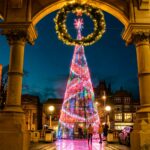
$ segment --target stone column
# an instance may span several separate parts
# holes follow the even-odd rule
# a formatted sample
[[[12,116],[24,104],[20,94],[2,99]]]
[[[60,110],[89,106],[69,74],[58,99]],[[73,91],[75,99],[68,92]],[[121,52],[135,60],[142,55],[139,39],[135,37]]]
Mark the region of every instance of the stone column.
[[[136,47],[137,61],[138,69],[139,85],[140,99],[141,107],[140,112],[150,112],[150,36],[143,33],[141,33],[133,35],[133,42],[135,43]]]
[[[137,111],[136,116],[136,120],[134,124],[133,130],[131,134],[131,140],[130,138],[131,146],[131,150],[150,150],[150,25],[148,24],[130,24],[123,34],[123,38],[125,39],[127,43],[134,43],[136,47],[137,60],[138,72],[139,85],[140,101],[141,106],[139,110]]]
[[[36,35],[34,31],[34,27],[31,25],[26,23],[24,24],[4,24],[0,25],[1,28],[2,26],[2,33],[7,37],[10,47],[10,59],[8,77],[8,85],[7,94],[6,105],[3,111],[0,112],[0,149],[5,150],[28,150],[29,148],[29,134],[26,127],[25,120],[25,116],[21,106],[22,81],[23,73],[24,52],[25,43],[27,42],[34,41],[32,40],[36,38]]]
[[[139,33],[132,35],[133,39],[134,44],[135,42],[136,48],[137,59],[138,71],[139,84],[140,102],[141,106],[140,110],[136,113],[136,122],[135,122],[133,131],[131,135],[131,150],[150,150],[150,38],[149,34],[143,33]]]
[[[18,150],[28,150],[29,146],[29,136],[27,131],[25,127],[25,117],[23,111],[21,107],[21,99],[22,85],[23,67],[24,53],[24,49],[26,41],[26,33],[23,31],[12,31],[6,33],[7,38],[10,45],[10,59],[8,77],[8,85],[7,94],[6,105],[4,109],[0,114],[0,143],[1,147],[0,149]]]
[[[10,61],[9,65],[8,80],[7,98],[6,102],[6,106],[4,110],[4,111],[8,111],[23,112],[21,106],[21,101],[22,83],[23,71],[24,53],[24,49],[26,41],[26,37],[24,32],[22,31],[14,32],[8,34],[7,36],[8,42],[9,40],[10,50]]]

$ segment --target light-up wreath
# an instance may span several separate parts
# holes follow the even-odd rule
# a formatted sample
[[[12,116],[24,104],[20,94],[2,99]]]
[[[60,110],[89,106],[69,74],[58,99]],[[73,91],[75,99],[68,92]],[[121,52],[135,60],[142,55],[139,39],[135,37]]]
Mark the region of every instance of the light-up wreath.
[[[72,3],[74,4],[69,4],[61,8],[58,12],[54,20],[55,21],[55,25],[56,33],[58,34],[58,38],[64,42],[65,44],[70,45],[74,45],[79,44],[77,45],[82,45],[86,46],[91,45],[101,38],[103,33],[105,32],[105,23],[104,16],[101,10],[92,6],[91,6],[87,4]],[[92,19],[94,26],[94,31],[85,37],[81,37],[83,38],[81,40],[73,39],[68,33],[66,25],[67,14],[70,12],[78,14],[76,15],[78,16],[82,16],[82,13],[86,14],[88,16]]]

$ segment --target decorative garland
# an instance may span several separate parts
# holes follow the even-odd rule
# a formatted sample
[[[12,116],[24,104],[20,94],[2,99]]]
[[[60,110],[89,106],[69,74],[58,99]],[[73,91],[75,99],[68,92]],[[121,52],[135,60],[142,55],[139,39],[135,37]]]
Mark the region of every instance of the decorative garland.
[[[74,45],[79,44],[77,45],[82,45],[86,46],[91,45],[101,38],[103,33],[105,32],[105,23],[104,16],[101,10],[97,8],[91,6],[87,4],[84,4],[75,3],[67,5],[60,9],[60,10],[57,14],[54,20],[55,21],[55,25],[56,33],[58,34],[58,38],[64,42],[65,44],[70,45]],[[94,26],[94,31],[87,36],[82,38],[81,40],[73,39],[72,38],[68,33],[66,25],[67,14],[70,12],[75,13],[77,13],[78,16],[81,16],[82,14],[83,13],[90,17],[92,19]]]

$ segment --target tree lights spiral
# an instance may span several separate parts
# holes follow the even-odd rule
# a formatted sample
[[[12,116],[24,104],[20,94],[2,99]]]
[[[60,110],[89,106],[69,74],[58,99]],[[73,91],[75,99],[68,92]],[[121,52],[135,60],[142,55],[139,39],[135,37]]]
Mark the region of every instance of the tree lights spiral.
[[[75,123],[77,123],[81,122],[86,124],[87,127],[90,123],[91,124],[95,127],[99,125],[99,117],[96,108],[95,108],[93,103],[94,99],[94,95],[90,74],[87,63],[84,51],[84,46],[82,45],[76,45],[75,48],[70,70],[70,74],[67,85],[64,97],[64,101],[62,107],[61,113],[59,121],[59,129],[58,134],[59,132],[59,137],[65,137],[62,135],[70,136],[73,131]],[[81,18],[77,18],[79,19],[75,19],[74,24],[78,34],[77,37],[78,41],[82,39],[81,31],[83,27],[83,19]]]

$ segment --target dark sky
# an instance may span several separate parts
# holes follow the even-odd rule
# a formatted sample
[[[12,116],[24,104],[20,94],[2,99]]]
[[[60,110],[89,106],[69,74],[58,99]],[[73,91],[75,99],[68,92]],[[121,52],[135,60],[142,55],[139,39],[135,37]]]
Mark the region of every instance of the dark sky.
[[[65,45],[58,39],[55,31],[53,18],[55,17],[56,13],[55,11],[43,19],[37,24],[36,28],[38,32],[38,38],[35,42],[35,46],[26,45],[25,52],[24,68],[28,73],[23,80],[23,93],[27,93],[36,95],[40,95],[41,101],[44,101],[48,98],[52,97],[58,98],[63,97],[68,77],[69,77],[69,70],[73,53],[74,47]],[[85,47],[85,52],[92,79],[93,85],[94,86],[98,85],[99,80],[106,80],[106,84],[111,83],[112,89],[114,92],[122,87],[132,93],[135,99],[139,98],[138,97],[138,83],[137,74],[136,53],[134,45],[126,47],[124,42],[121,37],[121,33],[123,29],[122,23],[112,16],[104,12],[106,23],[106,31],[101,39],[91,46]],[[0,36],[0,63],[5,67],[9,62],[9,48],[5,37]],[[86,35],[92,31],[93,27],[91,20],[86,17],[84,17],[85,22],[84,27],[83,34]],[[73,20],[74,16],[69,16],[67,23],[69,33],[74,37],[77,37],[73,26]]]

